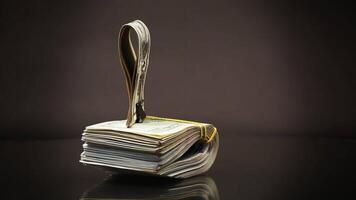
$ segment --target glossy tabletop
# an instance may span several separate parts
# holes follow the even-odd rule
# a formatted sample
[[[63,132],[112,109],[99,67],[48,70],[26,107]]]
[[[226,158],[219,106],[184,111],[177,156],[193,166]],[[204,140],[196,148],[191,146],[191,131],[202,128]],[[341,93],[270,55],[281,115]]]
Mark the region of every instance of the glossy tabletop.
[[[98,168],[83,165],[78,162],[82,146],[80,139],[41,140],[24,140],[18,141],[4,140],[0,142],[1,180],[2,199],[161,199],[307,199],[352,198],[356,193],[356,140],[343,138],[284,136],[244,136],[231,134],[221,135],[221,144],[217,159],[211,170],[203,175],[186,180],[122,174],[113,175]]]

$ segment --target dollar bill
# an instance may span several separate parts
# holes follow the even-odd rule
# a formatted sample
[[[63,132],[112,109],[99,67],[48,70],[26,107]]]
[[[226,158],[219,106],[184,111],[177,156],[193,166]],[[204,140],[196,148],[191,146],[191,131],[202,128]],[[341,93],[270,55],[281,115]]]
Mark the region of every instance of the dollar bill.
[[[144,90],[146,77],[149,61],[149,57],[151,41],[149,31],[147,27],[143,22],[139,20],[134,21],[123,25],[120,31],[119,38],[119,45],[120,61],[123,68],[126,79],[126,83],[129,99],[129,107],[127,117],[126,126],[131,127],[135,122],[141,123],[145,119],[146,115],[144,108]],[[132,36],[134,32],[137,36],[137,44],[136,51],[132,39]]]

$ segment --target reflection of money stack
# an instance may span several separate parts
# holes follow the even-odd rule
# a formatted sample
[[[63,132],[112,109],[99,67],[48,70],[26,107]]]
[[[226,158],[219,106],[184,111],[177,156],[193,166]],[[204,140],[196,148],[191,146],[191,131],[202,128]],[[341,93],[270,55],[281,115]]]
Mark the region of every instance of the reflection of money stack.
[[[212,165],[216,157],[219,145],[219,139],[217,131],[214,125],[183,120],[146,116],[144,109],[144,86],[148,63],[148,57],[150,45],[150,34],[143,22],[136,20],[123,26],[120,32],[119,41],[119,47],[121,62],[125,73],[128,93],[130,102],[127,120],[105,122],[86,127],[83,134],[82,139],[85,143],[80,162],[87,164],[101,166],[116,169],[126,169],[138,172],[143,172],[158,175],[183,178],[193,176],[207,171]],[[134,50],[131,39],[132,30],[138,37],[138,50]]]
[[[184,199],[194,199],[219,200],[219,193],[216,184],[212,178],[201,176],[182,180],[162,179],[153,179],[145,177],[129,176],[120,176],[116,177],[112,177],[95,187],[83,193],[81,200],[96,199],[98,200],[103,199],[110,199],[114,200],[125,199],[152,199],[150,200],[159,199],[175,200]]]

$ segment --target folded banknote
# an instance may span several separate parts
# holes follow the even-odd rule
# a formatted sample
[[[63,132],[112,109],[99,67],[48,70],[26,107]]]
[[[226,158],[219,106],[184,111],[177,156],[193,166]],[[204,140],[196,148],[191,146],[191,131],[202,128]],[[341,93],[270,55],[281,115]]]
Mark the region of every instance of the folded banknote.
[[[141,20],[136,20],[129,23],[123,25],[120,31],[119,36],[118,48],[120,57],[120,60],[125,77],[126,83],[126,88],[128,93],[129,105],[126,124],[127,127],[131,127],[135,122],[141,122],[145,119],[146,115],[144,108],[144,90],[147,71],[149,62],[150,46],[151,46],[150,33],[147,27]],[[134,45],[135,37],[136,34],[137,43],[138,44]]]

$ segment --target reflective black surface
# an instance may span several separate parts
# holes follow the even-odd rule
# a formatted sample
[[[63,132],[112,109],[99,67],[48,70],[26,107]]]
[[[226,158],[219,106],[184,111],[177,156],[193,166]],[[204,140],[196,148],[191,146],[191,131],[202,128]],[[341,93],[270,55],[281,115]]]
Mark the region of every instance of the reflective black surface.
[[[84,192],[81,198],[86,199],[156,199],[219,199],[219,193],[216,184],[212,178],[205,176],[198,176],[187,179],[176,179],[156,177],[146,176],[124,175],[113,175],[104,181]]]
[[[213,198],[228,199],[321,199],[351,197],[355,196],[356,188],[355,162],[356,156],[356,140],[348,139],[317,137],[275,136],[233,136],[233,134],[221,134],[221,147],[215,164],[209,172],[201,176],[194,178],[202,183],[204,189],[186,190],[178,190],[179,194],[190,194],[189,197],[195,199]],[[146,176],[136,176],[120,174],[113,177],[100,169],[81,165],[78,161],[82,143],[79,139],[64,140],[47,140],[1,141],[0,146],[2,199],[78,199],[87,197],[94,198],[132,199],[159,198],[171,199],[171,190],[188,180],[176,180]],[[217,187],[215,193],[213,187]]]

